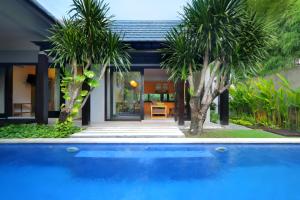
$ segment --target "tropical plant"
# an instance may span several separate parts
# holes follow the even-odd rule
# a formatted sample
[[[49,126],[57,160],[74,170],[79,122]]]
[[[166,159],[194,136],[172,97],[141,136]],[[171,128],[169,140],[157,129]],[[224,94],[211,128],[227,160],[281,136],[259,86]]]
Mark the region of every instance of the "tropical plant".
[[[248,0],[248,3],[251,8],[256,11],[258,16],[267,20],[272,24],[272,31],[276,37],[276,40],[274,40],[271,47],[268,51],[270,55],[268,57],[263,63],[264,67],[261,71],[261,75],[265,75],[269,73],[275,72],[280,70],[297,66],[295,63],[300,59],[300,42],[300,31],[299,27],[300,19],[300,0]]]
[[[272,79],[257,78],[236,84],[235,87],[231,87],[230,90],[231,100],[230,98],[231,118],[234,120],[241,120],[250,121],[254,124],[273,128],[288,128],[295,129],[300,128],[300,91],[292,89],[291,85],[284,77],[277,73],[277,82]],[[254,123],[253,121],[248,119],[254,119]]]
[[[53,59],[55,63],[61,67],[63,73],[63,77],[61,83],[61,89],[65,102],[61,107],[59,122],[72,121],[82,108],[93,89],[98,86],[98,82],[102,79],[107,69],[110,65],[114,65],[118,69],[126,70],[129,65],[129,56],[127,52],[127,46],[121,42],[121,38],[110,30],[112,17],[108,15],[109,8],[107,4],[102,1],[94,0],[73,0],[73,4],[69,13],[70,17],[57,24],[52,27],[49,39],[52,46],[49,50],[49,54]],[[82,89],[85,84],[89,86],[89,90]]]
[[[208,109],[215,98],[228,89],[234,77],[243,77],[249,73],[255,71],[255,67],[266,55],[266,48],[269,44],[271,38],[268,32],[268,25],[254,14],[248,11],[246,1],[242,0],[193,0],[184,7],[184,11],[182,15],[183,23],[168,34],[166,47],[163,50],[164,58],[163,67],[167,69],[173,79],[188,81],[190,86],[189,91],[191,95],[190,105],[192,112],[192,117],[190,129],[190,134],[195,135],[202,132]]]

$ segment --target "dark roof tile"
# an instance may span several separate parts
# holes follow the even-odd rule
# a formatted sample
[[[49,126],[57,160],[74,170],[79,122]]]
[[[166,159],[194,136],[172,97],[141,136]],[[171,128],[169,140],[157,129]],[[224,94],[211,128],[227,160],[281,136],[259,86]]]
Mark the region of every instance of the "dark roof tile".
[[[120,34],[123,38],[124,41],[164,41],[165,39],[166,34],[174,27],[180,23],[180,21],[173,20],[165,21],[161,20],[145,21],[131,20],[133,21],[122,20],[118,20],[114,22],[112,26],[112,30],[116,33]]]

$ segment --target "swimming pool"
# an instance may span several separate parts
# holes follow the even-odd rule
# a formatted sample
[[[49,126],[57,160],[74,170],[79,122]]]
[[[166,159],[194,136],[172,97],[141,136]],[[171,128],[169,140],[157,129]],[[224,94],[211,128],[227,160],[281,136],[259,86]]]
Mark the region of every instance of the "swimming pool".
[[[181,145],[171,144],[167,145],[159,144],[80,144],[69,145],[55,144],[5,144],[0,146],[0,199],[7,200],[98,200],[198,200],[232,199],[255,200],[292,200],[300,199],[299,187],[300,181],[300,145],[268,145],[208,144],[187,144]],[[71,152],[69,147],[77,147],[79,151]],[[224,149],[215,150],[219,146],[226,147],[225,152]]]

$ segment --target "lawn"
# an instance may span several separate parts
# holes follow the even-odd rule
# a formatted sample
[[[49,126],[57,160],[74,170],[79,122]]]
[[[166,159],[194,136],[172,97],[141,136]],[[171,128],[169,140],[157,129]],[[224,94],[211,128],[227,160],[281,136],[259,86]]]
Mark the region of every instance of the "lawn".
[[[260,130],[211,130],[213,131],[208,131],[201,135],[200,138],[282,138],[285,136],[282,136],[268,132]]]

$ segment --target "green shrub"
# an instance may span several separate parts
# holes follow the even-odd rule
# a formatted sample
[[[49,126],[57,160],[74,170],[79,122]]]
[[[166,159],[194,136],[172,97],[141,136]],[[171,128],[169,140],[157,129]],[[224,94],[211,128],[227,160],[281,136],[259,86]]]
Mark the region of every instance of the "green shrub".
[[[248,81],[236,84],[235,86],[230,88],[230,93],[231,97],[230,102],[231,118],[245,120],[250,122],[255,125],[273,128],[290,128],[299,129],[300,127],[300,104],[300,91],[292,89],[290,83],[282,76],[278,74],[277,77],[277,81],[260,78],[256,78]],[[288,114],[292,107],[296,112],[292,115]]]
[[[210,121],[214,123],[218,123],[219,119],[219,114],[212,110],[211,109],[210,116]]]
[[[236,119],[232,119],[230,120],[231,122],[232,123],[244,126],[251,127],[254,125],[254,124],[249,121],[247,121],[242,119],[238,119],[234,120]]]
[[[59,123],[57,122],[54,127],[56,132],[60,133],[60,136],[63,137],[67,137],[72,134],[76,132],[79,132],[80,130],[81,129],[77,127],[71,122],[65,121],[67,122]]]
[[[19,125],[9,125],[4,127],[0,127],[0,138],[64,138],[76,132],[80,131],[80,128],[72,126],[73,127],[69,127],[64,130],[63,128],[59,128],[55,125],[56,126],[46,125],[26,124],[21,124]]]

